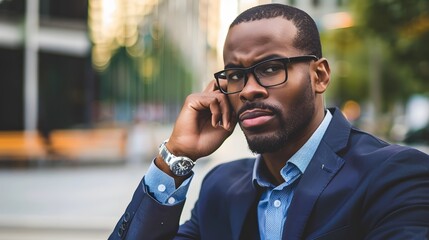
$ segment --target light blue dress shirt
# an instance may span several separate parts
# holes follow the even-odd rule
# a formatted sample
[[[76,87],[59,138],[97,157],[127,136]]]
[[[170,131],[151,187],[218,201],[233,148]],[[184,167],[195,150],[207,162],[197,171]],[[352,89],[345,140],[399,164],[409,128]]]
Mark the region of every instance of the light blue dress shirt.
[[[285,166],[281,169],[281,174],[285,182],[276,187],[269,180],[269,175],[260,155],[257,156],[253,171],[253,182],[264,188],[261,198],[258,205],[258,219],[260,236],[262,240],[275,239],[281,239],[283,228],[287,215],[287,211],[293,197],[294,190],[298,182],[298,180],[304,172],[315,152],[332,118],[331,112],[326,111],[325,118],[307,142],[290,158]],[[142,187],[146,187],[155,199],[161,203],[167,205],[173,205],[185,200],[186,196],[193,174],[187,179],[176,189],[174,179],[163,172],[152,162],[142,182]]]
[[[294,191],[301,175],[303,174],[314,154],[332,118],[331,112],[327,111],[326,112],[325,118],[307,142],[292,156],[281,170],[281,175],[285,181],[281,184],[277,186],[271,183],[268,171],[262,159],[262,155],[258,155],[254,166],[253,177],[254,183],[262,187],[263,191],[258,206],[258,223],[261,240],[277,240],[282,238],[283,227],[287,217],[287,212],[293,197]]]
[[[183,201],[186,199],[186,194],[188,190],[190,183],[194,173],[192,172],[191,176],[188,178],[176,189],[175,184],[174,178],[173,178],[165,173],[156,166],[153,160],[143,180],[143,187],[147,187],[148,190],[157,201],[163,204],[169,205],[173,205]]]

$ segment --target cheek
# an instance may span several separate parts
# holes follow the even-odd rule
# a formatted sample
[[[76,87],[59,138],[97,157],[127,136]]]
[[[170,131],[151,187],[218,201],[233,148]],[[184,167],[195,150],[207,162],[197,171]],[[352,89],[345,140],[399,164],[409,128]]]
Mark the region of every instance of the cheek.
[[[293,99],[297,99],[302,98],[302,94],[309,91],[313,91],[313,87],[311,83],[311,78],[310,74],[307,69],[303,68],[301,69],[297,68],[297,70],[293,71],[289,76],[289,78],[287,84],[289,84],[289,88],[290,88],[289,92],[293,97]]]
[[[237,112],[242,105],[242,101],[240,101],[239,94],[231,94],[233,95],[228,95],[228,98],[233,111],[236,113],[237,113]]]
[[[270,94],[276,95],[279,102],[283,107],[286,114],[290,114],[290,111],[300,111],[301,106],[308,104],[308,100],[309,101],[313,100],[311,95],[313,91],[312,88],[311,82],[308,75],[300,75],[299,77],[287,82],[287,85],[282,89],[277,89]]]

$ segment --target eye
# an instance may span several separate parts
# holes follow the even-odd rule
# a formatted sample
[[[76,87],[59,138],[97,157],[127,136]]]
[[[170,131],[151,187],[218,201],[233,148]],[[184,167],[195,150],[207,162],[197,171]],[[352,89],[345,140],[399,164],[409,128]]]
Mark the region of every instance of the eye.
[[[275,63],[272,63],[265,65],[258,68],[258,72],[263,75],[271,75],[283,70],[284,68],[282,64]]]
[[[240,81],[242,80],[244,76],[243,71],[234,70],[230,70],[228,71],[227,71],[225,75],[226,75],[228,81],[232,81],[232,82],[236,81]]]

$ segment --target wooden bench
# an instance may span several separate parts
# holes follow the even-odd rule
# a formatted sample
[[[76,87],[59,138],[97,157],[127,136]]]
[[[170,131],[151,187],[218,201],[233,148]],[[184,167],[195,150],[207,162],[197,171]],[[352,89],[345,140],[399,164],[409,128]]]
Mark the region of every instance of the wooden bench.
[[[51,142],[51,149],[54,154],[61,158],[65,159],[81,161],[123,161],[125,158],[124,147],[126,139],[125,131],[122,129],[94,129],[82,130],[76,129],[78,130],[56,130],[52,132],[50,136]]]
[[[44,159],[46,156],[46,150],[44,146],[44,140],[38,132],[32,131],[0,131],[0,160],[14,160],[21,161],[33,159]]]
[[[66,130],[55,130],[50,133],[48,142],[37,132],[15,131],[0,131],[0,161],[19,161],[24,162],[30,160],[53,160],[82,161],[99,161],[103,162],[122,161],[125,159],[125,147],[126,137],[124,129],[108,128],[110,129],[88,129]]]

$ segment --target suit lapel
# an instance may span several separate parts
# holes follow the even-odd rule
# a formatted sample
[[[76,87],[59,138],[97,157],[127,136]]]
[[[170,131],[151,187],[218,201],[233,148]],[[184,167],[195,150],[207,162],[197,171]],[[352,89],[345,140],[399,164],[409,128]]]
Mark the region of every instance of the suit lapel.
[[[254,205],[255,201],[258,201],[258,192],[256,188],[252,182],[252,171],[247,172],[249,173],[244,174],[242,178],[234,184],[229,187],[228,193],[228,197],[230,197],[229,205],[230,223],[231,223],[232,239],[237,240],[240,238],[241,231],[242,231],[246,220],[246,216],[248,216],[249,212],[255,210],[255,206]],[[250,229],[253,231],[256,229]],[[258,219],[253,219],[256,221]],[[249,230],[248,228],[244,230]]]
[[[284,239],[302,239],[303,232],[312,210],[315,203],[322,192],[326,187],[332,178],[342,166],[343,160],[330,151],[327,151],[326,147],[319,147],[319,150],[314,154],[324,157],[313,157],[313,158],[310,164],[307,168],[298,185],[295,191],[293,199],[289,208],[286,222],[284,227],[283,236]]]
[[[337,108],[333,112],[333,117],[329,126],[320,144],[302,177],[295,191],[293,199],[289,208],[286,222],[283,231],[283,239],[302,239],[305,227],[311,214],[313,208],[318,198],[329,183],[343,165],[344,161],[337,153],[346,147],[351,127],[341,114]]]

